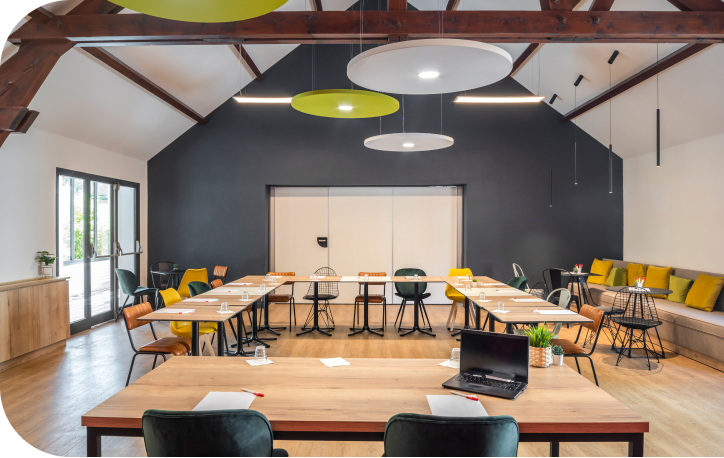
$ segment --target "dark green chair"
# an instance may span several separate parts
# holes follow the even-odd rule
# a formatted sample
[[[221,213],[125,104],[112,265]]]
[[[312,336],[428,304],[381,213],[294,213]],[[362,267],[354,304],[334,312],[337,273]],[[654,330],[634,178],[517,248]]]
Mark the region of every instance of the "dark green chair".
[[[447,417],[406,413],[394,415],[387,423],[384,438],[385,457],[429,457],[433,456],[444,457],[463,457],[467,456],[484,457],[517,457],[519,438],[518,425],[515,418],[508,416],[474,417]]]
[[[157,297],[158,289],[140,286],[139,282],[136,276],[133,272],[124,269],[116,268],[115,272],[119,282],[121,290],[127,297],[122,306],[120,308],[116,320],[116,322],[121,315],[123,310],[126,306],[129,298],[133,295],[133,303],[130,305],[136,305],[138,299],[138,304],[142,303],[143,296],[147,296],[154,295],[153,302],[155,311],[157,308]]]
[[[517,277],[513,277],[507,284],[511,287],[521,290],[521,291],[525,291],[527,287],[527,277],[519,276]]]
[[[205,293],[213,289],[209,285],[203,282],[197,281],[193,281],[188,283],[189,292],[191,297]]]
[[[142,428],[147,456],[152,457],[271,457],[285,457],[289,455],[284,449],[273,449],[273,436],[271,424],[263,414],[253,410],[187,411],[175,411],[147,410],[142,416]]]
[[[403,299],[395,322],[396,326],[399,319],[400,324],[397,331],[400,331],[402,326],[402,319],[404,316],[405,307],[408,300],[414,302],[414,283],[395,283],[394,286],[396,291],[395,295]],[[425,308],[423,300],[431,296],[431,293],[426,293],[427,282],[418,283],[418,297],[420,301],[422,322],[424,326],[427,318],[428,329],[431,329],[430,321]],[[396,271],[394,276],[413,276],[416,274],[420,276],[427,276],[423,270],[414,268],[403,268]]]

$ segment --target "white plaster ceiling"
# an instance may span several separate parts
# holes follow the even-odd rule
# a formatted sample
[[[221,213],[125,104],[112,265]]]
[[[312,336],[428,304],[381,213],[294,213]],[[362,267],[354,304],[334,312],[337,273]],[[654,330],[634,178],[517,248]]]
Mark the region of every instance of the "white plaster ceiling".
[[[149,159],[193,125],[193,121],[121,76],[81,50],[73,49],[62,57],[30,105],[41,113],[34,127],[143,160]],[[616,84],[656,61],[656,46],[651,44],[547,44],[518,73],[514,78],[532,92],[544,95],[548,101],[554,93],[559,95],[552,108],[563,114],[574,108],[574,82],[580,73],[585,76],[578,89],[578,105],[609,88],[608,59],[615,49],[621,52],[611,69],[612,85]],[[239,90],[239,58],[229,45],[205,45],[201,46],[109,47],[108,51],[203,115],[207,115]],[[724,91],[721,83],[724,79],[724,45],[715,45],[661,74],[659,79],[660,105],[662,112],[662,147],[668,147],[724,132]],[[612,134],[614,151],[624,158],[647,153],[655,149],[656,78],[653,78],[624,93],[612,101]],[[609,104],[604,104],[578,118],[578,125],[606,146],[609,142]],[[539,0],[461,0],[459,10],[540,10]],[[263,73],[293,49],[296,45],[247,45],[248,53]],[[616,0],[612,10],[676,10],[667,0]],[[409,0],[410,4],[421,10],[434,10],[447,4],[447,0]],[[46,8],[57,14],[65,14],[81,0],[50,3]],[[323,0],[324,10],[346,10],[356,0]],[[281,10],[310,10],[310,0],[290,0]],[[498,44],[517,58],[528,44]],[[663,58],[682,45],[661,44],[658,55]],[[244,66],[242,70],[242,86],[252,81],[252,73]],[[6,43],[1,60],[7,60],[16,48]],[[579,9],[588,10],[593,0],[585,0]],[[540,84],[537,76],[540,63]]]

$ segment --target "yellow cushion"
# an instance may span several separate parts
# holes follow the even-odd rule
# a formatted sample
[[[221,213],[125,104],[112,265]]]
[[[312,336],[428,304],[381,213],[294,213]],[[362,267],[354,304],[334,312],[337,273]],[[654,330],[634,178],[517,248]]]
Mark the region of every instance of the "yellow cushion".
[[[669,282],[669,290],[672,290],[672,293],[668,295],[668,300],[674,302],[681,303],[685,303],[686,298],[690,289],[693,284],[693,280],[678,277],[671,275]]]
[[[634,286],[636,278],[645,277],[645,268],[643,264],[636,264],[630,263],[627,265],[628,279],[628,286]]]
[[[171,324],[170,329],[173,334],[180,337],[191,337],[191,322],[179,321],[171,321],[170,324]],[[217,329],[217,323],[201,322],[199,325],[199,334],[201,335],[215,333]]]
[[[603,261],[596,259],[594,259],[592,266],[590,270],[591,273],[599,274],[601,276],[589,276],[587,280],[588,283],[600,284],[603,285],[609,274],[613,266],[613,261]]]
[[[645,277],[644,286],[646,288],[655,288],[668,289],[670,277],[674,268],[670,267],[663,267],[649,266]],[[652,295],[652,297],[666,299],[668,295]]]
[[[706,311],[712,311],[716,301],[724,285],[724,277],[712,277],[702,273],[697,278],[687,295],[685,305],[694,308],[700,309]]]
[[[447,298],[453,301],[464,302],[465,297],[454,288],[450,285],[446,285],[446,289],[445,293]],[[467,268],[460,269],[452,268],[449,272],[448,276],[463,276],[468,275],[473,276],[471,269]]]

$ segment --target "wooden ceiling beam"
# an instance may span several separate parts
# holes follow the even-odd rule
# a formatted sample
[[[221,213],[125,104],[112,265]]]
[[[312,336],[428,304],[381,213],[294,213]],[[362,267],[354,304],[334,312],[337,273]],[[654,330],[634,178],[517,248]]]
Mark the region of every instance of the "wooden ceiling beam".
[[[407,11],[407,0],[388,0],[388,11]],[[367,14],[365,11],[365,15]]]
[[[203,125],[207,123],[206,118],[150,80],[133,69],[103,48],[84,48],[84,51],[91,55],[122,75],[137,85],[154,95],[198,123]]]
[[[254,62],[248,54],[247,50],[240,43],[239,45],[235,46],[239,52],[243,60],[245,61],[249,68],[255,76],[257,80],[261,82],[265,80],[263,75]]]
[[[16,128],[12,133],[19,133],[23,134],[27,132],[38,116],[39,112],[33,110],[29,110],[23,118]]]
[[[446,10],[450,11],[457,10],[458,6],[459,8],[460,0],[448,0],[447,7],[446,5]]]
[[[589,10],[590,11],[610,11],[614,2],[614,0],[594,0]]]
[[[571,11],[579,4],[581,0],[540,0],[541,10],[544,11]]]
[[[613,12],[565,11],[449,11],[444,16],[443,32],[446,37],[511,42],[681,42],[724,41],[724,12],[641,12],[619,11]],[[226,40],[284,40],[288,41],[359,39],[359,13],[354,11],[326,11],[322,12],[273,12],[257,18],[232,23],[208,24],[173,21],[139,14],[127,15],[104,15],[60,16],[47,22],[22,28],[10,35],[9,40],[15,44],[32,40],[67,39],[76,42],[93,42],[99,45],[114,42],[134,42],[211,40],[217,44]],[[435,11],[367,11],[365,15],[364,38],[383,39],[393,35],[408,35],[410,39],[438,37],[440,33],[438,24],[439,13]]]
[[[561,118],[561,122],[567,122],[589,111],[641,83],[692,56],[708,48],[712,44],[687,44],[687,45],[670,54],[658,62],[653,64],[641,71],[602,93],[568,113]]]
[[[29,111],[27,107],[0,107],[0,131],[15,131],[20,123]]]
[[[667,0],[677,8],[683,11],[724,11],[724,2],[721,0]]]
[[[31,19],[44,21],[55,17],[55,15],[43,7],[40,7],[27,14],[31,17]]]
[[[311,0],[312,8],[315,11],[323,11],[322,0]]]

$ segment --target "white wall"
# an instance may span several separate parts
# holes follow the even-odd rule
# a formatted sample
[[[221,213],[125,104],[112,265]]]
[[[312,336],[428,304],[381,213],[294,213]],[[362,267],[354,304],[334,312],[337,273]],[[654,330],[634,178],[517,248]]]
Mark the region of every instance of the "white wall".
[[[45,250],[56,253],[56,220],[55,216],[56,196],[56,167],[140,183],[141,197],[140,215],[141,243],[146,249],[147,233],[147,170],[145,161],[135,159],[32,127],[27,134],[11,134],[0,150],[0,282],[19,280],[38,276],[37,265],[34,259],[36,251]],[[140,260],[141,272],[146,271],[147,259],[143,253]]]
[[[655,151],[623,160],[624,186],[624,258],[628,260],[668,266],[724,273],[724,168],[724,133],[664,149],[662,151],[660,169],[655,166]]]

